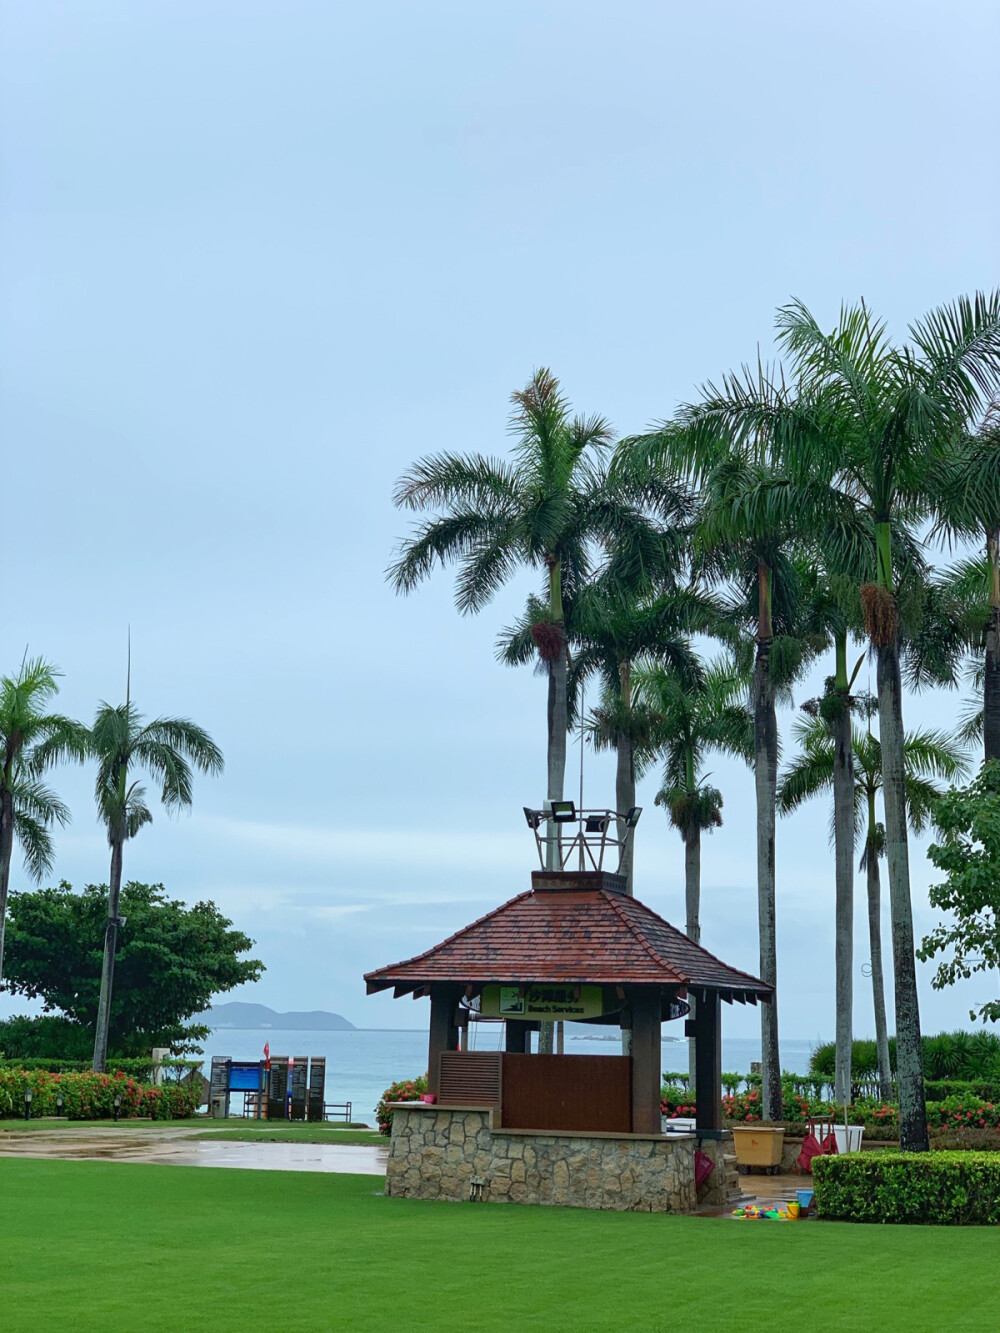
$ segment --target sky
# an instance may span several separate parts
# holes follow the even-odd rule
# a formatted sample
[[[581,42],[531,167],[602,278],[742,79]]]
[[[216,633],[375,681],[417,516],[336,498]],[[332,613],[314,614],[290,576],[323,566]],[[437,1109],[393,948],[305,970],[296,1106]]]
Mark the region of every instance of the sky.
[[[224,777],[197,779],[191,815],[156,819],[126,850],[125,877],[161,883],[185,902],[209,898],[254,938],[268,971],[257,985],[229,995],[282,1009],[331,1008],[364,1027],[421,1027],[426,1004],[364,996],[363,971],[415,954],[527,887],[534,850],[520,807],[541,802],[545,777],[545,682],[494,662],[494,642],[539,578],[520,575],[477,617],[458,616],[448,570],[400,600],[383,574],[410,521],[391,506],[392,484],[415,458],[442,449],[504,454],[509,395],[541,364],[552,367],[574,405],[631,434],[697,396],[699,385],[772,349],[774,309],[794,295],[831,325],[843,300],[865,299],[897,336],[932,306],[998,282],[997,108],[986,55],[998,47],[1000,17],[991,0],[836,5],[702,3],[309,3],[303,0],[0,1],[0,344],[5,612],[0,618],[0,671],[16,670],[26,648],[63,669],[61,709],[78,717],[123,698],[130,626],[133,698],[147,715],[188,715],[207,728],[226,753]],[[780,824],[777,854],[780,1027],[788,1038],[833,1036],[833,870],[823,801]],[[709,766],[725,797],[725,824],[703,847],[703,944],[737,966],[757,971],[753,788],[749,772],[721,759]],[[654,777],[642,786],[635,891],[669,920],[683,921],[683,847],[653,803]],[[106,882],[109,853],[94,814],[91,771],[62,769],[53,779],[75,817],[58,841],[53,881]],[[997,993],[982,978],[938,994],[919,966],[924,1030],[967,1024],[969,1006]],[[872,1033],[863,882],[858,876],[856,1032]],[[907,722],[948,726],[960,701],[945,694],[906,700]],[[935,924],[925,895],[932,876],[918,842],[912,862],[917,935]],[[586,757],[587,804],[613,801],[610,761]],[[724,1018],[728,1035],[753,1036],[758,1015],[737,1007]],[[819,689],[824,667],[797,691],[797,703]]]

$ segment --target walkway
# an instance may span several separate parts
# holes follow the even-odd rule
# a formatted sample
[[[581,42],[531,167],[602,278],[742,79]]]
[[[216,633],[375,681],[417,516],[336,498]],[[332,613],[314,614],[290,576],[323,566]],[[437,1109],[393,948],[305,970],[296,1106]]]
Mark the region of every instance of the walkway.
[[[105,1160],[159,1164],[254,1169],[385,1175],[388,1147],[359,1144],[316,1144],[289,1140],[280,1142],[200,1141],[195,1136],[205,1131],[199,1128],[165,1126],[161,1129],[71,1128],[0,1134],[0,1156],[10,1156],[72,1160]]]

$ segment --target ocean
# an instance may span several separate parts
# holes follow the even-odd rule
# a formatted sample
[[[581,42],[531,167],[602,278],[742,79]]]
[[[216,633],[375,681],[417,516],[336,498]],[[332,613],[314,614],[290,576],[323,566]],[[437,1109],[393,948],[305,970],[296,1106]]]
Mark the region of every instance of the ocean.
[[[205,1074],[213,1055],[248,1061],[263,1058],[263,1044],[269,1043],[271,1056],[326,1056],[326,1102],[352,1102],[352,1119],[374,1125],[374,1109],[385,1088],[393,1081],[420,1076],[427,1068],[427,1030],[361,1029],[342,1031],[300,1031],[273,1029],[215,1029],[205,1043]],[[583,1025],[567,1025],[565,1054],[620,1054],[619,1034],[616,1030],[613,1040],[605,1040]],[[722,1038],[723,1070],[747,1074],[752,1061],[760,1060],[760,1042],[754,1038]],[[783,1068],[806,1073],[814,1043],[806,1040],[785,1040],[781,1047]],[[687,1069],[686,1041],[663,1041],[662,1064],[664,1071]],[[473,1025],[473,1049],[497,1049],[502,1039],[502,1024]],[[238,1109],[238,1094],[233,1101],[233,1110]]]

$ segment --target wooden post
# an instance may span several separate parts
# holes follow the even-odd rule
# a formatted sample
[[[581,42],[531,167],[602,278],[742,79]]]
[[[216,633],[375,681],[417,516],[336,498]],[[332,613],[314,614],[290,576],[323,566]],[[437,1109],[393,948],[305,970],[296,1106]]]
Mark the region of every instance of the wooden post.
[[[443,1051],[453,1051],[458,1049],[458,1031],[455,1021],[455,1011],[459,990],[453,986],[432,986],[431,991],[431,1006],[428,1057],[428,1092],[438,1096],[440,1075],[440,1056]]]
[[[695,1033],[696,1091],[696,1127],[698,1131],[718,1132],[723,1129],[722,1115],[721,1052],[721,1001],[717,991],[708,991],[698,995],[697,1001]]]
[[[630,1003],[632,1021],[631,1036],[632,1084],[632,1133],[657,1134],[660,1130],[661,1054],[661,1002],[659,989],[654,987],[638,987],[631,990]]]
[[[529,1028],[527,1024],[516,1020],[507,1019],[505,1023],[505,1052],[522,1054],[529,1053]]]

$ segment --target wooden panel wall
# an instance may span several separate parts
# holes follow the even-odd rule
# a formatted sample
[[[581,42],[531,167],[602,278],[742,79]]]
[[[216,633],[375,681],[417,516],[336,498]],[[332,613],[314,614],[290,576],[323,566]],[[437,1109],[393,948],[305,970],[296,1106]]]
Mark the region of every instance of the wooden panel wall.
[[[501,1052],[472,1052],[446,1051],[441,1053],[438,1098],[439,1102],[449,1105],[495,1106],[500,1103],[501,1087]]]
[[[524,1055],[505,1053],[503,1060],[502,1095],[502,1123],[505,1128],[564,1130],[631,1133],[631,1058],[619,1056],[570,1056]]]

